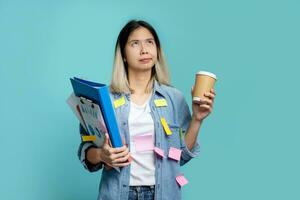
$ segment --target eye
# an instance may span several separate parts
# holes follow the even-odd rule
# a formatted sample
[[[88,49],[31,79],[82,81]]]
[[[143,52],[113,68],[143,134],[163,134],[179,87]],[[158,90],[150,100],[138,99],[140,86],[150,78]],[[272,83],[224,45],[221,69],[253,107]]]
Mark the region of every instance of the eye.
[[[139,42],[137,41],[133,41],[131,44],[131,46],[138,46],[139,44]]]
[[[148,44],[154,44],[154,41],[152,40],[148,40]]]

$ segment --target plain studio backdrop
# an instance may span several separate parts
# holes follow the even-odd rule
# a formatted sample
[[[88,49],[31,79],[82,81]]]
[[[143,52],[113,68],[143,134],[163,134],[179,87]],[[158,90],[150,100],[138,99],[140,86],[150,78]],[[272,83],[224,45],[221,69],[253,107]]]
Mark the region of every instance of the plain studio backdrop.
[[[171,75],[171,83],[183,92],[191,107],[190,89],[194,82],[194,75],[199,70],[211,71],[219,77],[215,87],[217,94],[213,113],[205,121],[198,139],[201,145],[201,155],[183,167],[182,171],[189,182],[183,189],[183,199],[217,200],[222,199],[238,200],[269,199],[300,199],[299,188],[299,140],[299,116],[300,18],[300,2],[296,0],[254,0],[250,1],[234,0],[223,1],[219,0],[178,1],[170,0],[136,1],[81,1],[77,0],[45,1],[26,0],[28,1],[0,0],[0,120],[1,126],[0,151],[1,155],[0,176],[0,199],[15,200],[19,199],[34,200],[69,200],[96,199],[101,173],[88,173],[80,163],[77,157],[77,149],[80,142],[77,120],[65,102],[72,90],[69,78],[75,76],[83,77],[96,81],[109,84],[112,70],[114,47],[118,33],[128,20],[134,18],[146,20],[156,28],[166,55]]]

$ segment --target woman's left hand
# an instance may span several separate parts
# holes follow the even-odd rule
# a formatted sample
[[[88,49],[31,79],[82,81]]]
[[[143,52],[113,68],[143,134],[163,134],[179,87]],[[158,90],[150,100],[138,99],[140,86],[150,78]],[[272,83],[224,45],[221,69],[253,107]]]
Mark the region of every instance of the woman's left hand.
[[[204,119],[212,112],[213,108],[214,101],[216,94],[214,90],[215,89],[211,89],[209,93],[205,93],[204,96],[208,98],[204,99],[202,99],[200,104],[198,103],[193,102],[192,105],[192,109],[193,113],[192,116],[195,120],[200,121],[201,121]],[[192,89],[192,94],[193,92],[193,87]]]

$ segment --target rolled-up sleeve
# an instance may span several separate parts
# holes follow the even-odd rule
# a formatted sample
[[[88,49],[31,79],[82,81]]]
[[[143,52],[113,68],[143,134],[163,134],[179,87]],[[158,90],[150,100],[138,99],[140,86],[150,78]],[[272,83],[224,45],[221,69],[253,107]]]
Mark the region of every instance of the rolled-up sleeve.
[[[103,167],[103,163],[100,163],[95,165],[89,162],[86,158],[86,154],[89,148],[96,147],[92,142],[83,142],[82,139],[78,149],[78,157],[80,161],[84,167],[86,169],[90,172],[94,172],[99,170]],[[84,128],[80,125],[79,132],[80,132],[80,138],[82,138],[81,136],[86,135],[87,135],[87,133]]]
[[[193,158],[197,156],[199,156],[198,155],[200,151],[200,146],[197,140],[191,150],[188,149],[185,140],[185,135],[190,124],[191,120],[191,114],[187,103],[184,98],[184,96],[180,93],[177,98],[178,102],[177,106],[178,110],[177,113],[177,117],[178,123],[180,127],[181,143],[181,149],[182,151],[180,163],[181,166],[185,164]]]

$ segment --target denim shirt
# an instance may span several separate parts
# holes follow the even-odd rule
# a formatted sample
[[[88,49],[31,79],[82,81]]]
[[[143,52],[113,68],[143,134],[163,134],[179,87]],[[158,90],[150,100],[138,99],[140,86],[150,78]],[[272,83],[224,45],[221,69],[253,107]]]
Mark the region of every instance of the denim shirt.
[[[180,167],[196,156],[199,152],[199,144],[196,142],[194,146],[190,151],[185,144],[185,134],[191,121],[191,116],[188,105],[180,91],[172,87],[161,84],[155,81],[152,95],[150,102],[151,114],[154,122],[155,138],[155,146],[163,150],[164,152],[164,158],[155,155],[155,200],[177,200],[181,199],[181,189],[176,181],[176,177],[181,174]],[[98,200],[124,200],[128,199],[129,193],[130,165],[120,168],[120,172],[114,169],[105,169],[102,162],[97,165],[93,165],[85,159],[87,149],[95,145],[90,142],[81,142],[78,151],[78,156],[81,162],[88,171],[93,172],[103,169],[100,183]],[[112,102],[125,96],[125,104],[115,109],[115,112],[119,127],[120,133],[128,145],[130,151],[130,137],[128,125],[128,119],[130,108],[130,94],[110,93]],[[182,150],[181,157],[179,162],[168,158],[169,147],[174,147]],[[171,135],[167,135],[161,123],[161,118],[165,118],[172,133]],[[165,99],[167,103],[167,106],[157,107],[153,101],[157,99]],[[80,126],[80,134],[83,135],[87,133]]]

